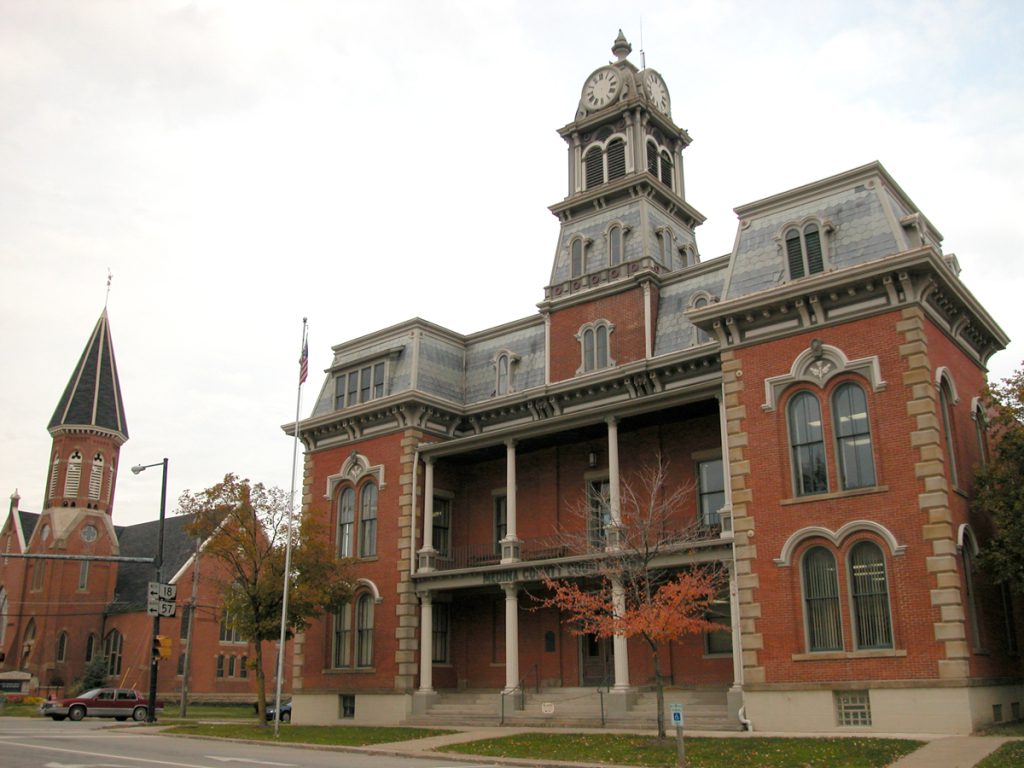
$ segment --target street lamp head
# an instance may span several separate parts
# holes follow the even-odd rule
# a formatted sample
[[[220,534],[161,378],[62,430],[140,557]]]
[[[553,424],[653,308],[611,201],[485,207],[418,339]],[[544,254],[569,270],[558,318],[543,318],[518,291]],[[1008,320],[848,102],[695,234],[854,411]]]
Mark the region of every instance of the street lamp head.
[[[136,465],[131,467],[131,472],[136,475],[140,474],[140,473],[146,469],[146,466],[139,464],[141,465]]]

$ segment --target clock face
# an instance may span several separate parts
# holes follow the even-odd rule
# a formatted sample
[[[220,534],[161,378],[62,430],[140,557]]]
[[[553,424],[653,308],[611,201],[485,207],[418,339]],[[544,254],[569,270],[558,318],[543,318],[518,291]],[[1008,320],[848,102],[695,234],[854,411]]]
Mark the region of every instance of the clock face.
[[[653,71],[648,71],[644,78],[644,86],[653,107],[664,114],[668,115],[670,102],[668,91],[666,86],[660,75]]]
[[[588,111],[593,111],[601,109],[611,103],[618,93],[621,85],[621,78],[618,72],[612,67],[606,67],[597,71],[589,77],[584,86],[581,101]]]

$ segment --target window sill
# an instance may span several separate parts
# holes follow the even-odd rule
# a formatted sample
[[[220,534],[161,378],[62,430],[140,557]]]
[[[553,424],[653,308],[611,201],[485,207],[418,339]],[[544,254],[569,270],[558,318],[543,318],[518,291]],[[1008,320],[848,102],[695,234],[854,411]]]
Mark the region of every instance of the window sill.
[[[887,492],[890,488],[886,485],[843,491],[795,497],[781,500],[780,505],[785,506],[816,502],[882,493]]]
[[[791,658],[795,661],[847,660],[878,658],[894,658],[907,656],[907,650],[879,649],[878,650],[840,651],[816,652],[793,654]]]
[[[710,660],[719,659],[730,659],[734,656],[731,652],[727,653],[707,653],[703,654],[702,658]]]
[[[323,670],[323,674],[327,675],[350,674],[372,674],[376,672],[375,667],[360,667],[358,668],[348,667],[342,668],[327,668]]]
[[[373,555],[371,556],[359,556],[354,559],[356,559],[363,563],[370,562],[374,562],[379,559],[379,555]]]

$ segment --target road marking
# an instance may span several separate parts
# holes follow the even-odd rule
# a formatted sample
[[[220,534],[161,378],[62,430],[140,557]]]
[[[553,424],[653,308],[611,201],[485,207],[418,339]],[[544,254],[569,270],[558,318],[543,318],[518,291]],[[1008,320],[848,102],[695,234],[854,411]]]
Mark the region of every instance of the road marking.
[[[80,749],[67,749],[37,744],[6,741],[5,744],[30,749],[42,750],[73,754],[79,757],[90,757],[134,762],[165,766],[174,766],[178,768],[208,768],[208,766],[184,763],[179,763],[161,760],[156,760],[103,753],[87,752]],[[92,768],[87,763],[86,768]]]
[[[254,759],[231,757],[223,757],[207,755],[203,757],[221,762],[235,762],[274,766],[280,766],[284,768],[297,768],[295,764],[272,762]]]
[[[105,763],[73,764],[68,764],[52,762],[44,764],[44,768],[129,768],[123,764]]]

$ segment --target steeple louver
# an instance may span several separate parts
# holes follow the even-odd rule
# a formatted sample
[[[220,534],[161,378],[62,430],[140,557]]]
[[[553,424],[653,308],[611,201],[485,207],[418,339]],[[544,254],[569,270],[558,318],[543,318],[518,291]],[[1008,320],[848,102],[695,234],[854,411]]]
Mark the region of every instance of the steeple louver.
[[[107,313],[104,309],[92,332],[86,346],[51,419],[48,428],[51,432],[68,427],[94,427],[116,433],[126,440],[128,435]]]

